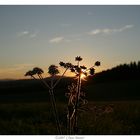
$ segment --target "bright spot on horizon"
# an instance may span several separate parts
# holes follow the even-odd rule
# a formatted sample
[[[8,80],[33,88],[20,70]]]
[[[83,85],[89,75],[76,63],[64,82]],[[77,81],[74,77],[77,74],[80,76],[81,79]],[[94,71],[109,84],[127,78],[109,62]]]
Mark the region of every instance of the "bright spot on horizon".
[[[87,77],[82,73],[80,77],[81,79],[85,79]]]

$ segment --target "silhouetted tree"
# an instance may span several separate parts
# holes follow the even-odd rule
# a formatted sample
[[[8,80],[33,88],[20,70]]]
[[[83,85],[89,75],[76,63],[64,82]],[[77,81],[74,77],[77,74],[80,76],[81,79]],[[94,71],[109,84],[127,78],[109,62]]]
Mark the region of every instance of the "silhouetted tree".
[[[97,82],[102,81],[102,82],[105,81],[110,81],[121,80],[136,79],[140,79],[140,60],[138,63],[134,62],[132,62],[129,64],[122,64],[110,69],[103,71],[99,73],[95,74],[93,81]]]

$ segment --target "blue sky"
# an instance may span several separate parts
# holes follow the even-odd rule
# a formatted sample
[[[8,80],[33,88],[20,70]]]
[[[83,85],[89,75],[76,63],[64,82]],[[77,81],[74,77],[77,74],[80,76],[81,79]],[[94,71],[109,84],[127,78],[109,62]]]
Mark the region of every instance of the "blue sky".
[[[51,6],[47,5],[39,6],[14,6],[10,5],[4,6],[0,5],[0,79],[9,78],[24,78],[24,74],[27,70],[31,69],[35,66],[42,67],[47,73],[47,68],[50,64],[54,64],[58,65],[59,61],[68,61],[74,63],[75,56],[82,56],[84,60],[83,60],[82,64],[90,67],[97,60],[101,61],[102,65],[101,67],[97,69],[97,72],[110,68],[117,65],[121,63],[128,63],[131,61],[136,61],[140,60],[140,54],[139,56],[140,48],[139,46],[140,42],[140,6],[121,6],[117,5],[111,6],[97,6],[93,5],[73,6]]]

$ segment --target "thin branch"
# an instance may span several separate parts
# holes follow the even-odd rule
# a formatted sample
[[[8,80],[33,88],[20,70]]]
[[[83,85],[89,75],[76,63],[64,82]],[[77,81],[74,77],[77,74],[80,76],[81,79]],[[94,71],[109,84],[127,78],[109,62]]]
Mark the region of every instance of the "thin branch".
[[[32,74],[31,76],[32,78],[36,80],[37,80]]]
[[[66,72],[68,69],[67,67],[66,69],[59,79],[57,80],[53,87],[54,89],[55,87],[63,77]]]
[[[62,134],[62,131],[61,130],[59,121],[58,117],[57,113],[58,114],[57,112],[55,100],[53,92],[53,88],[49,86],[42,76],[43,75],[38,74],[38,76],[42,82],[45,86],[46,87],[50,88],[49,89],[50,97],[52,105],[54,111],[55,121],[56,119],[57,129],[59,134]],[[53,84],[53,83],[52,82],[52,84]]]
[[[53,93],[53,89],[50,89],[49,91],[52,105],[54,113],[56,123],[57,127],[57,129],[60,135],[62,134],[62,133],[59,120],[57,111],[56,107],[56,105],[55,101],[56,103],[55,98]]]
[[[46,82],[42,76],[43,75],[38,74],[38,76],[40,79],[44,84],[44,85],[50,89],[51,89],[47,82]]]
[[[51,89],[53,89],[54,79],[54,75],[52,75],[51,78]]]
[[[71,121],[74,116],[75,114],[75,109],[74,108],[72,115],[71,114],[70,119]]]

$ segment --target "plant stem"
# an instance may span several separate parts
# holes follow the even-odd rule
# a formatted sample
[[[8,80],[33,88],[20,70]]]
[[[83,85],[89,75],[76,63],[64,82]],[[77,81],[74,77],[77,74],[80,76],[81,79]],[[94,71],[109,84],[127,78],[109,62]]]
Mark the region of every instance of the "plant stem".
[[[31,76],[32,78],[36,80],[37,80],[32,74]]]
[[[44,84],[44,85],[50,89],[50,87],[47,83],[42,76],[43,75],[38,74],[40,75],[38,75],[40,79]]]
[[[67,134],[70,135],[71,133],[71,127],[70,122],[71,124],[70,119],[70,105],[68,103],[68,109],[67,122]]]
[[[78,127],[77,122],[78,109],[79,95],[80,97],[81,83],[81,72],[79,72],[77,84],[77,90],[76,97],[76,101],[74,111],[75,111],[74,114],[75,112],[74,117],[74,129],[73,127],[74,131],[74,135],[75,134],[79,133],[76,131],[78,131],[77,128],[78,130],[77,125]],[[78,62],[78,68],[79,66],[79,60]]]
[[[53,88],[49,90],[51,101],[54,112],[55,119],[57,127],[57,129],[60,136],[62,133],[59,120],[57,111],[56,107],[56,103],[55,98],[53,92]]]
[[[74,122],[74,134],[77,134],[77,117],[78,113],[77,115],[78,107],[78,105],[80,93],[81,83],[81,75],[79,72],[78,81],[77,90],[78,88],[76,96],[75,111]]]
[[[53,78],[52,76],[51,83],[51,87],[48,85],[42,76],[43,75],[38,75],[40,79],[43,83],[45,86],[46,87],[48,87],[49,88],[50,98],[53,110],[56,123],[57,126],[57,130],[59,134],[62,134],[59,121],[58,116],[57,110],[56,107],[56,103],[53,91],[53,87],[52,89],[53,85]]]
[[[54,89],[55,87],[63,77],[66,72],[68,69],[67,67],[66,69],[59,79],[57,80],[53,87]]]

